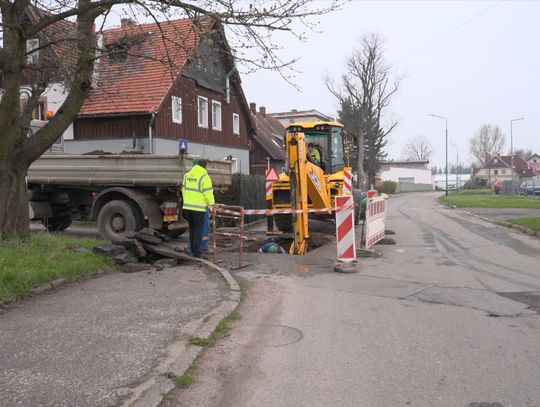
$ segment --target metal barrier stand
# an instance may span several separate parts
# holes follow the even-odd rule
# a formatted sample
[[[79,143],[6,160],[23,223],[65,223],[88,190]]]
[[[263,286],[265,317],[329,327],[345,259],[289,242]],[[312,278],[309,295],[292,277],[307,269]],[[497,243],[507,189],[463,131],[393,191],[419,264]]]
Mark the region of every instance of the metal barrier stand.
[[[213,262],[217,262],[217,236],[219,235],[223,236],[236,237],[240,238],[239,251],[239,259],[238,266],[232,268],[233,270],[242,268],[248,265],[243,263],[244,240],[248,239],[244,235],[245,231],[244,210],[243,206],[236,206],[217,204],[211,208],[213,219],[214,219],[212,231]],[[233,233],[227,232],[219,231],[216,225],[217,223],[217,218],[222,218],[233,219],[235,223],[235,227],[231,229]]]

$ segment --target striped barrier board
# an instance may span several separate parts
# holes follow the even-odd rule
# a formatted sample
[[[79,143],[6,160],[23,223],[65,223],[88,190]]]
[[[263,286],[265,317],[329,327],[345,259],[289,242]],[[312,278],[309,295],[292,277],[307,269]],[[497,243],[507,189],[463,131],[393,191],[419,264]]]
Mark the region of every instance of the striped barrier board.
[[[365,216],[365,228],[366,232],[365,241],[365,246],[367,250],[385,237],[385,228],[387,205],[387,200],[385,196],[381,196],[379,197],[375,197],[368,200]]]
[[[266,181],[265,186],[265,190],[266,200],[271,200],[272,198],[272,186],[273,182],[270,181]]]
[[[341,210],[336,211],[336,227],[337,249],[337,259],[341,261],[352,261],[356,259],[355,235],[354,218],[354,205],[352,195],[340,196],[336,197],[336,204]]]
[[[342,195],[352,195],[352,174],[350,170],[345,168],[344,173],[344,180],[342,188]]]

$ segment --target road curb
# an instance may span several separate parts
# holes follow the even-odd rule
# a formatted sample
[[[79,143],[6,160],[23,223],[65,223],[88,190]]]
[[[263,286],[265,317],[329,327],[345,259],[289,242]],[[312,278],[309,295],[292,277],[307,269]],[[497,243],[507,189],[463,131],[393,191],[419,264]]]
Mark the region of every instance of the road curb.
[[[226,282],[229,289],[228,298],[195,323],[189,338],[182,338],[169,344],[164,358],[155,369],[151,378],[136,387],[131,398],[121,406],[126,407],[158,407],[163,400],[176,386],[175,379],[187,372],[204,348],[203,346],[192,345],[189,340],[194,337],[208,339],[222,320],[230,315],[239,306],[241,298],[241,288],[229,271],[204,259],[195,259],[200,263],[220,273]]]
[[[519,225],[508,222],[503,221],[499,221],[482,216],[478,215],[466,210],[458,208],[452,205],[453,209],[457,209],[467,214],[475,217],[487,222],[510,228],[529,235],[532,236],[540,237],[540,233],[532,229]]]

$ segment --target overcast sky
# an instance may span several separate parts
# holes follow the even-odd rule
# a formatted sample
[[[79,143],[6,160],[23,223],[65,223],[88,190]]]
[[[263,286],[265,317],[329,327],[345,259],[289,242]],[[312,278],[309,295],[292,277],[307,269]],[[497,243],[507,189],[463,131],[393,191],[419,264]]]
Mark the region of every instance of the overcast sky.
[[[302,72],[293,80],[302,88],[299,92],[280,78],[277,73],[263,72],[242,76],[244,90],[248,101],[266,106],[268,112],[315,109],[332,116],[336,115],[337,104],[324,85],[325,72],[337,80],[342,73],[344,61],[359,44],[358,40],[364,33],[377,32],[385,39],[385,59],[404,77],[398,94],[390,107],[387,117],[398,119],[400,124],[393,133],[387,150],[389,159],[400,159],[403,147],[409,139],[417,135],[427,136],[434,145],[433,163],[442,167],[445,159],[444,136],[444,120],[429,117],[429,113],[446,116],[448,120],[449,142],[458,145],[460,162],[470,163],[469,140],[483,123],[498,125],[507,137],[506,153],[510,150],[510,119],[525,117],[523,121],[513,122],[514,148],[530,148],[540,154],[540,2],[526,1],[448,1],[353,1],[344,6],[343,10],[320,18],[319,33],[309,33],[305,44],[286,37],[284,55],[298,55],[302,57],[296,68]],[[456,148],[449,145],[449,165],[456,162]]]

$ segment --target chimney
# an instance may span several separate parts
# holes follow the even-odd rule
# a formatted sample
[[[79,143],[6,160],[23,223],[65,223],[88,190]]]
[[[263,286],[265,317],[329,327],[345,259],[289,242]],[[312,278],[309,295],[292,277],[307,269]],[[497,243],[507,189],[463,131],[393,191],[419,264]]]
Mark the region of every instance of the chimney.
[[[121,28],[125,29],[134,27],[136,25],[135,21],[129,18],[122,18],[121,21]]]
[[[262,105],[259,109],[259,112],[263,115],[261,116],[266,117],[266,108],[263,106]]]
[[[252,102],[249,105],[250,110],[252,113],[256,113],[256,103]]]

